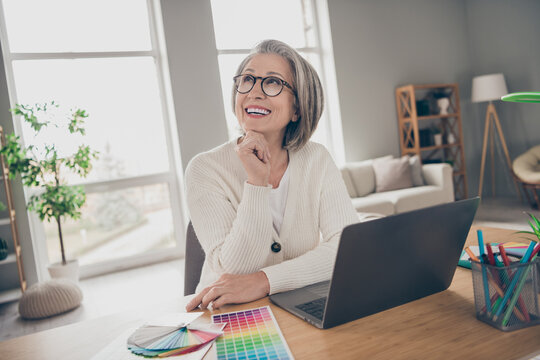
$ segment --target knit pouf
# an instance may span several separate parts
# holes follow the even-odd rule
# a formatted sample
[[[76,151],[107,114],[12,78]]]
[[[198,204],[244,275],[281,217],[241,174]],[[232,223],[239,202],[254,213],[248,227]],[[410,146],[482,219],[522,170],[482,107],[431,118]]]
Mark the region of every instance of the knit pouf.
[[[63,313],[78,307],[83,299],[83,295],[79,287],[72,281],[64,279],[56,279],[41,283],[35,284],[28,288],[23,294],[19,302],[19,312],[22,318],[27,319],[36,319],[43,318]]]

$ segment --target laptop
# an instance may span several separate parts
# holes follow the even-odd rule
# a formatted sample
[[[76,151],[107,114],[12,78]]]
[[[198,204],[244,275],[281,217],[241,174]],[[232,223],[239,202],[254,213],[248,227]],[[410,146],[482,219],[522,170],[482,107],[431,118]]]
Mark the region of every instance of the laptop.
[[[270,301],[319,328],[328,328],[361,318],[447,289],[450,285],[460,256],[479,203],[479,197],[430,207],[386,217],[345,227],[341,236],[331,280],[307,286],[299,289],[271,295]]]

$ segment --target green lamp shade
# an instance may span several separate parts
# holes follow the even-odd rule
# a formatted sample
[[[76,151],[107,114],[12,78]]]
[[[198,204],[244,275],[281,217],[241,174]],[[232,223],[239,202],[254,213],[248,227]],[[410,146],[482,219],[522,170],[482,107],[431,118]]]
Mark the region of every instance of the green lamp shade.
[[[540,92],[515,92],[517,93],[512,93],[505,95],[501,97],[501,100],[509,102],[521,102],[536,103],[540,103]]]

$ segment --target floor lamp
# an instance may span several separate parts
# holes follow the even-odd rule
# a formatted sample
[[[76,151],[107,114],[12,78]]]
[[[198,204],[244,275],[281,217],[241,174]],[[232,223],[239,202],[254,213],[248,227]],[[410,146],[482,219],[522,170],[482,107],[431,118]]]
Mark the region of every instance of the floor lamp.
[[[491,169],[492,191],[492,195],[495,196],[494,152],[494,137],[495,127],[497,132],[508,167],[510,172],[512,168],[510,157],[500,123],[493,101],[498,100],[508,93],[504,77],[504,75],[499,73],[474,77],[472,83],[472,102],[482,102],[489,101],[486,112],[484,132],[481,163],[478,196],[482,196],[483,183],[488,140],[489,137],[490,145]],[[514,183],[517,193],[521,197],[518,185],[514,178]]]

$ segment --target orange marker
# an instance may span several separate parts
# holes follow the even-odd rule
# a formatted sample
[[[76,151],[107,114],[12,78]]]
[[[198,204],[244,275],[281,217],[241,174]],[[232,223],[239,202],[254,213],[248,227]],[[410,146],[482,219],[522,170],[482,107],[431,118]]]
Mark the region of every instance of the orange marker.
[[[464,249],[469,256],[470,258],[471,259],[477,262],[481,262],[480,261],[476,255],[471,251],[469,247],[467,247]]]

